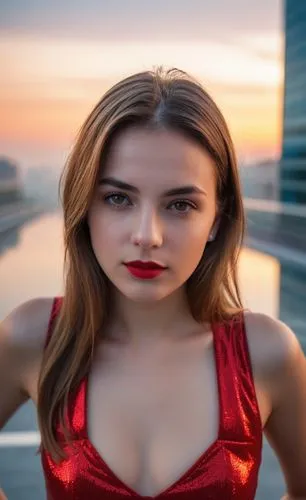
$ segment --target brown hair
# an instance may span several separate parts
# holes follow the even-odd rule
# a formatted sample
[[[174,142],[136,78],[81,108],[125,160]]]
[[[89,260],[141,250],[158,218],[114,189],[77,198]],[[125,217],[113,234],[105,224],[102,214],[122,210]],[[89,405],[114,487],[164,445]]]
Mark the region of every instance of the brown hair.
[[[41,433],[41,445],[56,459],[65,458],[65,453],[56,438],[55,425],[58,420],[67,439],[71,438],[65,428],[65,413],[69,396],[78,386],[82,378],[88,374],[96,342],[108,318],[111,303],[109,282],[99,265],[92,248],[86,219],[98,173],[110,143],[116,136],[117,132],[132,125],[142,125],[146,127],[161,127],[176,130],[195,140],[209,152],[215,163],[217,180],[217,198],[220,209],[219,229],[214,240],[208,243],[197,267],[186,283],[186,290],[192,316],[198,321],[226,321],[243,310],[237,282],[237,260],[243,239],[245,220],[238,172],[234,148],[225,120],[213,100],[198,82],[188,74],[175,68],[166,71],[161,66],[153,71],[142,72],[125,78],[107,91],[91,112],[81,128],[74,146],[63,171],[60,183],[64,218],[65,272],[64,300],[51,339],[44,353],[38,388],[38,421]]]

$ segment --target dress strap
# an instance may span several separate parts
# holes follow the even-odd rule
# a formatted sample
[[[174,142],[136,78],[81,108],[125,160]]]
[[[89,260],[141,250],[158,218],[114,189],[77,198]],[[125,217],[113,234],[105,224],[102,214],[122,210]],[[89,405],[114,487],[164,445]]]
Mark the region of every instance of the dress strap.
[[[215,348],[216,366],[218,381],[220,417],[220,438],[229,441],[253,440],[254,439],[261,440],[262,432],[261,420],[255,388],[247,339],[245,328],[244,313],[242,312],[229,321],[223,323],[217,324],[214,334],[215,340]]]

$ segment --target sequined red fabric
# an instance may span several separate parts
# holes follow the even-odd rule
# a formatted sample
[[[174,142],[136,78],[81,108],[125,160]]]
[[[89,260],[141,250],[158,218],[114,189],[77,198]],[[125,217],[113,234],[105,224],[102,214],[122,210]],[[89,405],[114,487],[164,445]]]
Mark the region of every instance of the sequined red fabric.
[[[68,444],[64,448],[68,453],[68,458],[62,461],[59,465],[54,462],[47,451],[43,449],[41,455],[48,500],[120,500],[124,499],[179,500],[254,500],[262,449],[262,433],[260,417],[255,392],[242,314],[239,319],[226,324],[218,324],[213,326],[215,355],[218,383],[220,412],[219,433],[216,440],[179,479],[157,496],[142,496],[138,494],[120,480],[107,465],[91,443],[87,435],[86,408],[87,376],[83,380],[70,402],[67,415],[70,428],[76,437],[73,450]],[[52,329],[52,324],[61,304],[61,298],[55,298],[49,324],[47,341]]]

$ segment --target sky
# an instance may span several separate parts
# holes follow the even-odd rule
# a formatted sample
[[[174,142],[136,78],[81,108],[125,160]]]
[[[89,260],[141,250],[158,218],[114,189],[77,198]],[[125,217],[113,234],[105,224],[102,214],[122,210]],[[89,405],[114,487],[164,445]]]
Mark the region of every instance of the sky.
[[[162,65],[167,68],[174,66],[189,72],[201,82],[218,104],[226,119],[233,137],[239,159],[245,161],[266,157],[278,157],[280,149],[282,118],[283,58],[283,0],[259,0],[252,2],[241,0],[102,0],[52,0],[0,0],[0,58],[3,69],[0,80],[0,154],[14,159],[21,167],[30,168],[39,166],[61,168],[78,130],[93,106],[110,86],[120,79],[132,73]]]

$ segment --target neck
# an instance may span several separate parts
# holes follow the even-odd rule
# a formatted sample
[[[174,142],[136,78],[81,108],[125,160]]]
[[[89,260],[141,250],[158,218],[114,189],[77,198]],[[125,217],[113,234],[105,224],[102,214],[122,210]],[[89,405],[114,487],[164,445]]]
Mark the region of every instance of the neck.
[[[152,345],[158,342],[182,339],[189,332],[198,330],[204,326],[196,322],[192,316],[188,305],[186,296],[183,290],[178,290],[173,294],[161,300],[146,302],[136,302],[129,299],[121,294],[115,294],[112,315],[113,320],[111,320],[108,330],[109,334],[112,339],[132,344]]]

